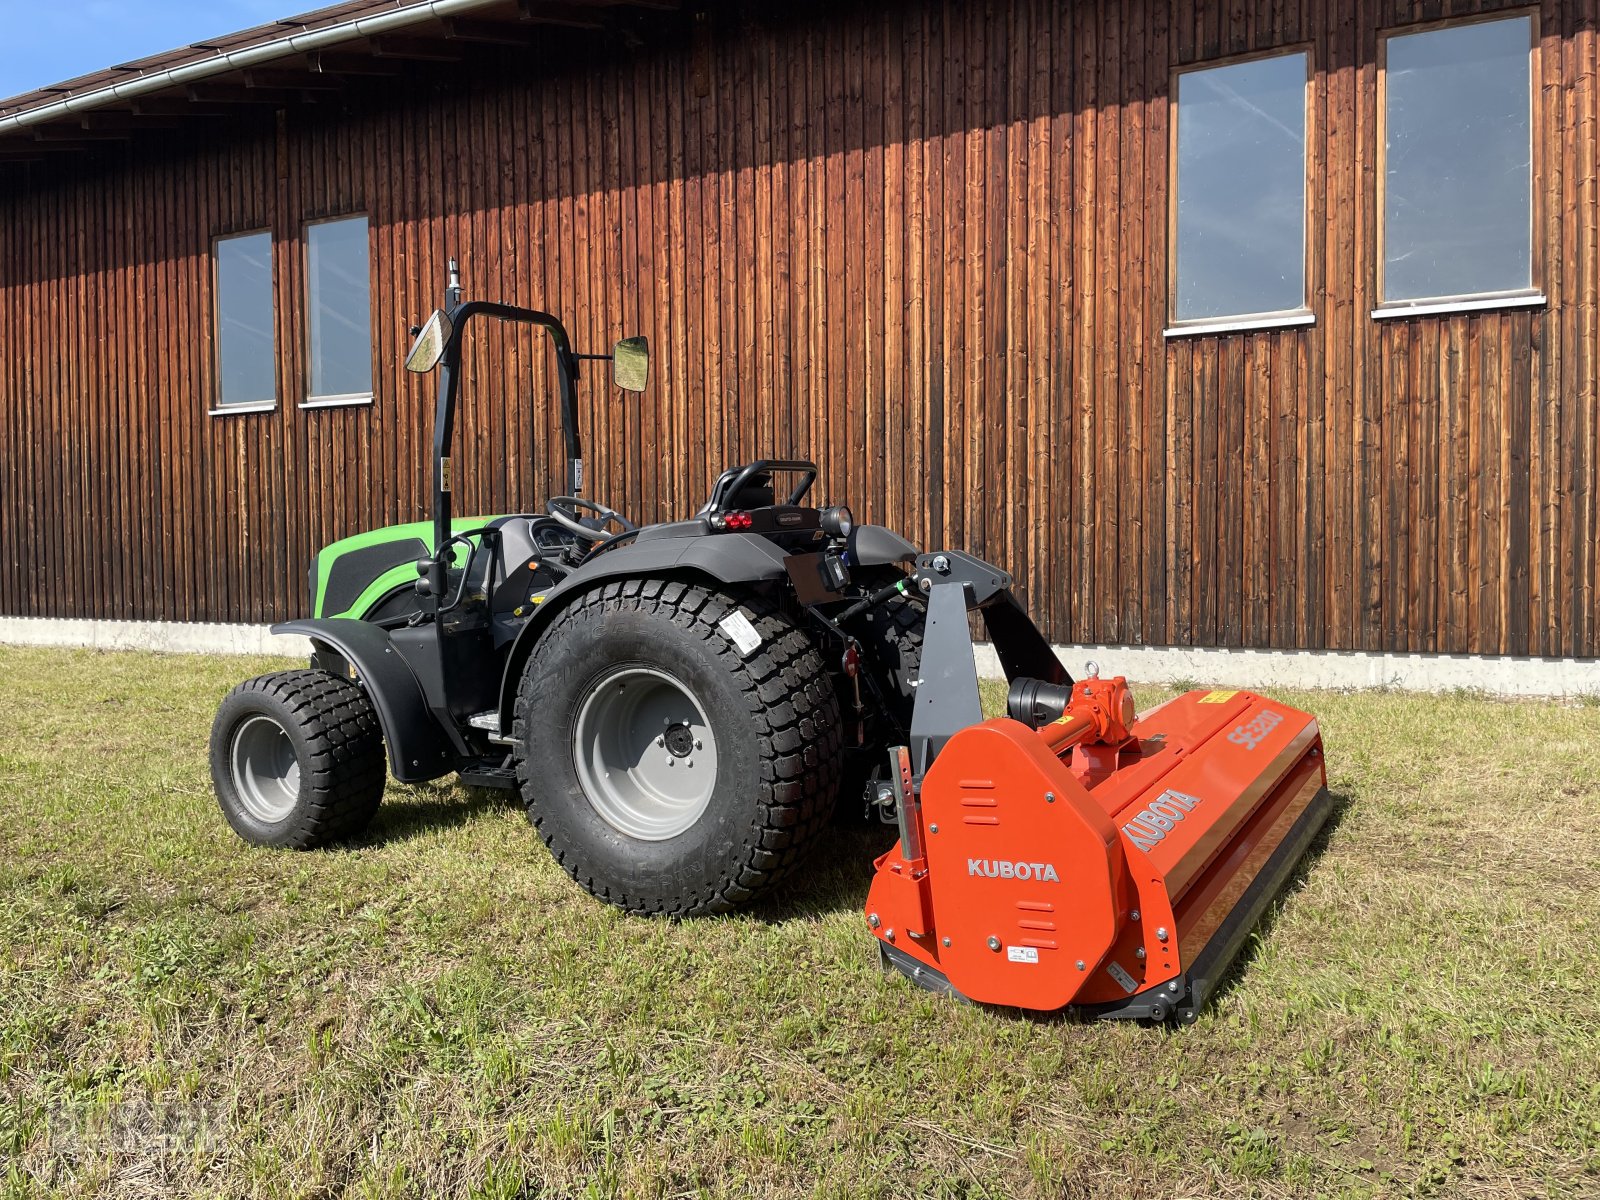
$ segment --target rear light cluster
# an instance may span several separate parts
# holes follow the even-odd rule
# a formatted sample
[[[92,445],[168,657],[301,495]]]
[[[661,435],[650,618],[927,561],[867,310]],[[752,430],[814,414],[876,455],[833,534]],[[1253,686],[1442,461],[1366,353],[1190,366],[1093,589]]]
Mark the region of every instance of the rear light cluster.
[[[754,525],[753,517],[747,512],[735,511],[713,517],[711,522],[714,528],[724,531],[743,531],[750,530]]]

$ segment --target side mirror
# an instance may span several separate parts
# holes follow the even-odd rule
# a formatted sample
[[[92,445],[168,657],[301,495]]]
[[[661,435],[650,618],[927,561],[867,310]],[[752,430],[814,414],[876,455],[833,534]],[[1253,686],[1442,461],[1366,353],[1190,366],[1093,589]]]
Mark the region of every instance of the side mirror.
[[[404,366],[407,371],[420,374],[429,372],[440,362],[453,331],[453,323],[443,310],[435,310],[418,334],[405,359]]]
[[[613,379],[615,386],[626,391],[638,393],[645,389],[649,374],[649,350],[647,338],[642,335],[624,339],[615,344],[612,355]]]

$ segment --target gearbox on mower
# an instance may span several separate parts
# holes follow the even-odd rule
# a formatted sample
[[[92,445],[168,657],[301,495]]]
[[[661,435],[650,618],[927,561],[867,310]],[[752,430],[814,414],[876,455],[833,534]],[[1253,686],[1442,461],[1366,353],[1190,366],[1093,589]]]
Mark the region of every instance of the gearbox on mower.
[[[591,894],[630,911],[688,916],[730,911],[797,870],[837,806],[874,802],[900,838],[877,862],[865,914],[885,961],[924,986],[988,1004],[1157,1020],[1192,1018],[1329,813],[1318,728],[1311,716],[1244,691],[1191,692],[1138,718],[1123,679],[1074,681],[1015,597],[1006,571],[959,551],[923,552],[887,528],[856,524],[847,507],[808,505],[818,468],[801,460],[760,460],[723,471],[704,506],[685,519],[641,526],[580,495],[582,480],[576,385],[583,360],[611,359],[616,386],[635,392],[647,386],[648,346],[626,338],[608,355],[577,355],[554,315],[508,305],[462,301],[454,263],[444,305],[419,330],[406,367],[439,375],[432,454],[433,521],[360,533],[323,549],[310,568],[311,617],[273,627],[312,640],[311,665],[241,683],[223,702],[213,727],[210,765],[223,814],[246,841],[304,849],[361,831],[377,810],[388,774],[412,784],[455,773],[467,784],[515,790],[556,861]],[[463,333],[476,317],[538,326],[554,343],[569,495],[549,499],[543,512],[456,519],[451,454]],[[983,719],[969,621],[979,615],[1011,685],[1007,717]]]

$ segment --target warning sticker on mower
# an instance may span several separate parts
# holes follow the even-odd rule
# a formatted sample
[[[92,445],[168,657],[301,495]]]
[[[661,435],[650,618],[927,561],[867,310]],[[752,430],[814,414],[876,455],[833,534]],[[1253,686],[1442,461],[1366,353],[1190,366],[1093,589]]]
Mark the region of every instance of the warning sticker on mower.
[[[1224,703],[1238,695],[1236,690],[1228,691],[1213,691],[1200,698],[1198,703],[1205,704],[1213,704]]]
[[[1016,963],[1026,963],[1037,964],[1039,960],[1039,953],[1037,948],[1024,946],[1007,946],[1007,960]]]
[[[742,657],[749,657],[760,645],[762,639],[749,620],[740,610],[736,610],[719,622],[718,628],[733,642]]]
[[[1127,994],[1131,994],[1136,990],[1137,984],[1134,978],[1116,962],[1112,961],[1107,968],[1107,972]]]

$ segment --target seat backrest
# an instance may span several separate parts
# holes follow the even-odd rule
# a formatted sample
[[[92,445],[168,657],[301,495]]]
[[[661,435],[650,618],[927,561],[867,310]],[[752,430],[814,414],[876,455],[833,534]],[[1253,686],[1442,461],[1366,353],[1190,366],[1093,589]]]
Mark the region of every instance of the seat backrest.
[[[726,510],[749,509],[772,506],[775,502],[771,473],[761,472],[749,477],[736,492],[723,497],[721,507]],[[710,499],[694,515],[698,517],[709,516],[713,510],[713,502],[726,482],[743,470],[737,467],[724,471],[713,486]]]

